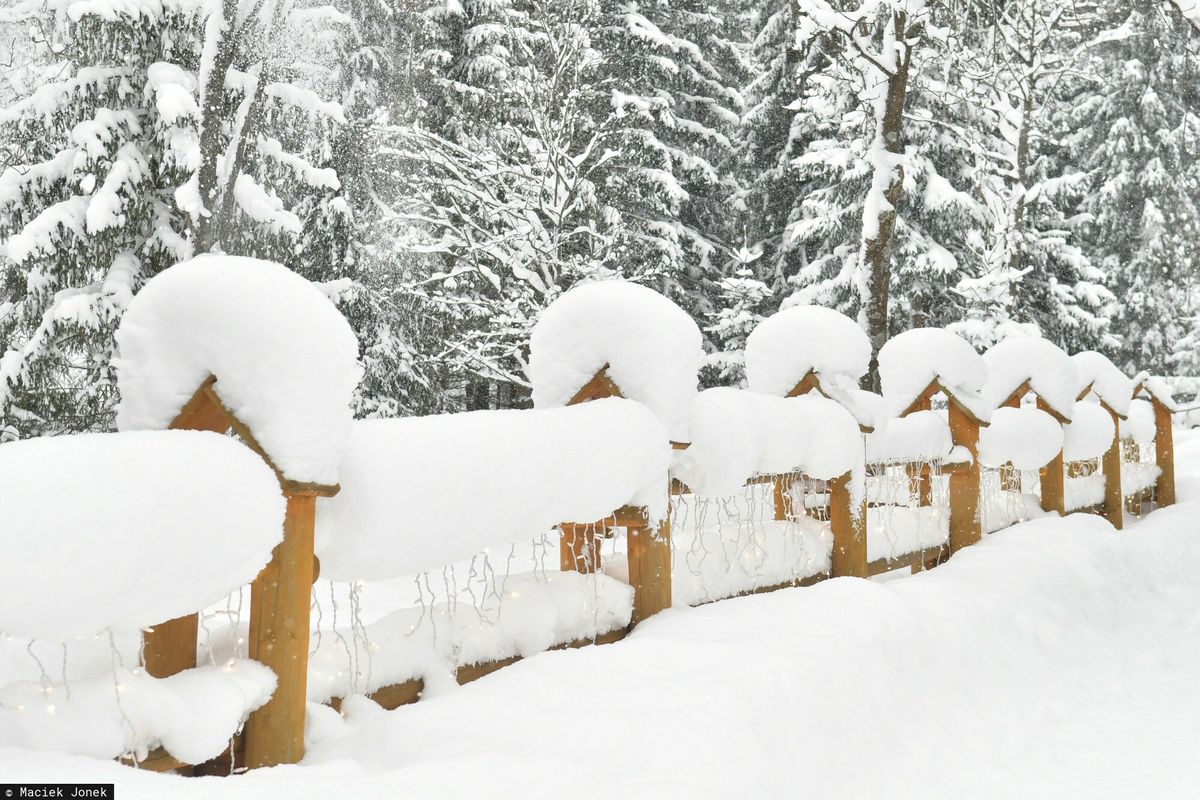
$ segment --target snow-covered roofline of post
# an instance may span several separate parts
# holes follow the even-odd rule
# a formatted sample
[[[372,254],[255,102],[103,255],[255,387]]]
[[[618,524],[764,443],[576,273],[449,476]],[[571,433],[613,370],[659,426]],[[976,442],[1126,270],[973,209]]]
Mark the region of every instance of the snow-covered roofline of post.
[[[1132,393],[1134,397],[1145,395],[1153,402],[1159,404],[1171,412],[1179,411],[1179,407],[1170,388],[1165,381],[1146,372],[1141,372],[1132,381],[1134,387]]]
[[[923,401],[940,391],[976,423],[986,426],[991,410],[981,393],[987,381],[987,368],[982,358],[969,343],[952,332],[936,328],[920,328],[902,332],[885,343],[878,355],[880,380],[883,396],[895,415],[902,416],[920,409]]]
[[[571,289],[552,302],[541,314],[531,333],[528,373],[535,408],[552,408],[606,396],[618,396],[641,402],[661,418],[673,442],[688,442],[687,420],[698,388],[698,372],[703,358],[702,335],[692,318],[668,298],[649,288],[620,280],[587,283]]]
[[[745,350],[747,385],[752,391],[778,396],[799,396],[814,390],[842,405],[853,414],[863,432],[871,432],[886,419],[876,395],[858,389],[858,380],[867,373],[871,352],[869,340],[857,322],[832,309],[812,305],[787,307],[758,324],[747,338]]]
[[[699,393],[692,410],[690,448],[676,454],[671,474],[698,496],[723,497],[740,493],[747,481],[756,476],[801,472],[813,478],[829,480],[852,472],[858,484],[862,473],[862,443],[856,419],[836,401],[814,394],[786,398],[720,386]]]
[[[1071,356],[1077,370],[1079,379],[1079,389],[1076,396],[1080,401],[1090,394],[1094,394],[1098,400],[1121,419],[1126,418],[1134,392],[1134,383],[1104,355],[1095,351],[1084,351]]]
[[[197,427],[232,428],[272,466],[285,488],[326,495],[336,490],[338,464],[353,416],[350,402],[361,373],[357,360],[357,341],[347,322],[322,290],[280,263],[209,253],[178,264],[152,278],[132,300],[115,336],[120,356],[114,360],[121,397],[117,412],[118,427],[123,431],[184,427],[185,417],[206,418]]]
[[[988,373],[982,395],[991,408],[997,408],[1032,391],[1042,401],[1048,412],[1060,423],[1068,423],[1078,395],[1079,375],[1074,362],[1066,352],[1047,340],[1035,337],[1020,336],[1007,338],[990,348],[982,357]]]
[[[140,431],[28,439],[0,446],[0,504],[3,508],[0,543],[0,632],[60,641],[108,630],[136,630],[197,611],[254,579],[283,535],[284,502],[274,475],[258,456],[229,437],[202,431]]]

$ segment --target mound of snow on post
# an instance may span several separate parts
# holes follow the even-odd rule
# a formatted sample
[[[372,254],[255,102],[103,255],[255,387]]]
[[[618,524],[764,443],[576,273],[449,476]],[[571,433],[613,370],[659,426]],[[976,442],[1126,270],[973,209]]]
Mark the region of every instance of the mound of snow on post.
[[[653,518],[665,513],[670,447],[664,426],[650,410],[635,401],[611,398],[565,408],[534,410],[485,411],[414,418],[355,421],[340,468],[341,492],[318,503],[316,542],[322,577],[337,580],[372,580],[411,574],[467,558],[492,545],[538,535],[562,522],[594,522],[625,505],[647,506]]]
[[[552,408],[564,405],[607,364],[607,375],[619,387],[623,397],[639,401],[659,415],[674,441],[687,441],[687,417],[697,390],[697,375],[703,356],[701,333],[690,316],[669,299],[649,288],[622,281],[607,281],[581,285],[566,292],[543,311],[531,334],[528,371],[535,408]]]
[[[121,430],[165,429],[206,378],[214,376],[221,401],[249,430],[284,477],[298,482],[337,483],[337,466],[352,418],[351,399],[360,376],[357,341],[347,322],[320,289],[280,264],[255,259],[209,254],[177,264],[150,280],[131,302],[115,337],[121,354],[115,361],[121,398],[116,418]]]
[[[1068,461],[1078,461],[1094,459],[1103,456],[1112,445],[1115,429],[1111,415],[1096,402],[1080,401],[1076,403],[1071,418],[1071,423],[1063,427],[1064,437],[1064,458]]]
[[[817,479],[832,479],[860,467],[862,463],[862,445],[857,422],[851,414],[834,401],[814,394],[788,398],[723,387],[705,390],[697,396],[691,415],[691,446],[677,454],[671,473],[700,497],[721,497],[740,493],[747,480],[753,476],[801,472]]]
[[[284,502],[275,476],[256,454],[230,437],[198,431],[158,431],[114,434],[88,434],[25,440],[0,446],[0,608],[0,632],[59,641],[107,630],[139,629],[193,612],[254,579],[282,537]]]
[[[254,661],[232,660],[218,667],[208,666],[188,670],[159,680],[140,670],[119,669],[114,673],[48,686],[38,682],[19,682],[0,687],[0,746],[17,746],[111,759],[128,753],[143,758],[160,744],[171,755],[187,764],[200,764],[221,754],[250,712],[267,703],[277,682],[272,670]]]
[[[1033,337],[1013,337],[997,343],[982,356],[988,372],[983,397],[993,408],[1001,405],[1023,384],[1028,382],[1031,390],[1059,415],[1069,419],[1079,391],[1079,374],[1071,357],[1063,350],[1047,340]]]
[[[1126,416],[1132,399],[1134,387],[1133,381],[1126,376],[1103,354],[1093,351],[1085,351],[1071,356],[1076,367],[1080,383],[1077,391],[1077,395],[1087,389],[1122,417]]]
[[[1149,444],[1153,442],[1156,433],[1155,416],[1152,404],[1146,400],[1139,398],[1131,401],[1128,412],[1128,419],[1121,423],[1121,435],[1140,444]]]
[[[1170,387],[1162,378],[1153,376],[1145,371],[1134,378],[1134,383],[1140,393],[1156,400],[1169,410],[1173,412],[1179,408]]]
[[[980,393],[987,381],[987,368],[981,356],[962,338],[944,329],[920,328],[904,332],[890,339],[880,350],[878,357],[882,393],[897,413],[902,412],[936,380],[978,418],[986,420],[988,411]]]
[[[944,461],[953,449],[951,433],[945,414],[930,410],[911,413],[906,417],[889,420],[885,428],[866,435],[866,460],[868,464],[887,464]]]
[[[811,370],[824,382],[835,376],[845,376],[857,381],[867,372],[871,353],[870,343],[863,329],[853,320],[834,310],[817,306],[795,306],[783,310],[762,321],[748,336],[745,347],[746,378],[749,388],[754,391],[784,397]]]
[[[980,464],[991,467],[998,467],[1011,462],[1018,470],[1036,470],[1048,463],[1063,450],[1064,435],[1062,425],[1046,412],[1033,408],[1017,408],[1001,407],[993,412],[990,425],[980,430],[979,447]]]

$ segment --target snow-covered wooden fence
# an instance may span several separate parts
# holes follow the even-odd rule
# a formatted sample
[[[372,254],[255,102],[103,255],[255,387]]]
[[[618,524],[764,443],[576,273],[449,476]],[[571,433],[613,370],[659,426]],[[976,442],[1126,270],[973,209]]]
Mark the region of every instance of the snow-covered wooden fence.
[[[427,685],[443,679],[465,683],[543,650],[611,642],[662,609],[847,577],[932,568],[989,532],[1041,514],[1093,509],[1120,527],[1128,498],[1174,503],[1170,392],[1144,375],[1131,382],[1099,353],[1067,354],[1040,339],[1008,339],[982,355],[947,330],[920,329],[897,335],[879,352],[881,395],[858,389],[872,352],[858,324],[826,308],[790,308],[764,321],[747,340],[747,389],[697,389],[702,337],[687,314],[650,289],[617,282],[580,286],[551,305],[533,332],[529,369],[535,409],[355,422],[348,409],[358,377],[354,336],[321,292],[278,265],[209,255],[176,267],[151,281],[136,298],[119,330],[120,434],[17,443],[0,448],[0,486],[53,484],[46,471],[89,454],[114,460],[118,485],[88,501],[123,507],[84,522],[62,510],[9,513],[23,537],[63,549],[85,524],[98,543],[122,541],[130,514],[146,509],[134,546],[159,557],[169,585],[72,617],[19,613],[19,594],[0,602],[0,630],[36,641],[108,632],[115,663],[123,657],[114,636],[145,631],[137,669],[110,667],[115,690],[104,708],[115,752],[152,768],[216,772],[299,761],[306,733],[363,694],[389,709],[418,699]],[[203,706],[202,693],[233,687],[240,698],[196,734],[128,711],[169,695],[189,709]],[[361,582],[411,579],[419,600],[366,623],[361,616]],[[29,559],[67,584],[80,565],[38,550]],[[58,680],[38,661],[42,678],[24,694],[49,707]],[[53,714],[40,718],[42,742],[56,740]],[[253,575],[247,624],[241,624],[242,587]],[[349,622],[338,625],[339,590],[350,604]],[[64,476],[83,497],[87,474]],[[195,475],[181,478],[177,462],[191,459]],[[105,671],[84,692],[101,692]],[[173,560],[191,552],[195,570]],[[225,596],[224,617],[210,608]]]

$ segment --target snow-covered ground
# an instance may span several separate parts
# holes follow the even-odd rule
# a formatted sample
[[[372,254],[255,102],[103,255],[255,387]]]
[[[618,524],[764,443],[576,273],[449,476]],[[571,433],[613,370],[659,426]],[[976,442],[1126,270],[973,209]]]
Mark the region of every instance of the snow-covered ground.
[[[191,779],[143,773],[109,762],[9,749],[0,751],[0,773],[6,781],[116,781],[121,798],[536,797],[1193,797],[1200,780],[1200,534],[1200,434],[1179,431],[1176,450],[1181,502],[1116,532],[1092,515],[1039,519],[999,532],[935,570],[882,582],[845,579],[661,614],[615,645],[547,653],[392,712],[351,702],[344,722],[331,712],[318,717],[306,763],[230,778]]]

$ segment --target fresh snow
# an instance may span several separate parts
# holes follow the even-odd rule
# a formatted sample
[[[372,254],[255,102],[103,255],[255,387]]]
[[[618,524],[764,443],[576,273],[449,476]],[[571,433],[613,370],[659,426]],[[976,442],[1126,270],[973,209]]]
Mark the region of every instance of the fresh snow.
[[[1139,398],[1130,402],[1128,412],[1128,418],[1120,423],[1121,438],[1130,439],[1145,446],[1153,443],[1156,431],[1154,409],[1149,401]]]
[[[779,312],[759,323],[746,339],[745,356],[747,385],[751,390],[784,397],[811,370],[823,383],[836,376],[844,376],[856,381],[867,372],[871,351],[870,343],[863,329],[853,320],[834,310],[818,306],[793,306]]]
[[[321,703],[333,698],[373,692],[381,687],[417,678],[424,680],[427,692],[452,688],[456,667],[538,654],[555,645],[589,640],[629,624],[634,593],[627,583],[602,574],[550,571],[502,576],[491,597],[484,593],[477,606],[463,596],[431,605],[397,610],[359,629],[348,627],[314,634],[309,666],[308,695],[310,702]]]
[[[224,663],[190,669],[164,679],[153,678],[140,669],[132,671],[121,667],[107,674],[61,683],[15,682],[0,686],[0,747],[20,747],[110,759],[129,753],[143,759],[149,751],[161,745],[169,754],[186,763],[202,763],[223,752],[250,712],[265,704],[274,690],[277,679],[270,669],[254,661],[232,659]]]
[[[337,484],[337,468],[352,419],[351,400],[360,376],[357,340],[346,321],[320,289],[282,265],[250,258],[209,254],[175,265],[150,280],[131,302],[115,337],[121,355],[115,361],[121,397],[116,419],[121,430],[160,429],[167,426],[208,376],[217,376],[215,388],[224,405],[248,428],[283,477],[301,482]]]
[[[1098,402],[1080,401],[1075,404],[1071,417],[1071,423],[1063,426],[1064,442],[1064,457],[1066,461],[1080,461],[1098,458],[1104,455],[1112,445],[1115,432],[1115,426],[1111,415]]]
[[[918,328],[904,332],[890,339],[880,350],[878,358],[882,394],[892,406],[895,413],[901,413],[936,380],[977,416],[986,421],[988,409],[980,394],[987,381],[987,367],[981,356],[963,339],[948,330],[932,328]]]
[[[340,467],[341,492],[318,502],[316,545],[323,577],[341,580],[381,579],[433,569],[472,556],[489,546],[539,535],[561,522],[597,522],[626,504],[648,507],[654,519],[665,513],[671,451],[666,431],[656,415],[632,399],[609,398],[564,408],[492,411],[354,422]]]
[[[703,358],[701,333],[689,315],[664,296],[648,288],[631,283],[613,280],[586,284],[567,291],[543,311],[531,334],[528,371],[535,408],[563,406],[599,371],[607,365],[608,375],[625,397],[645,404],[661,418],[672,441],[688,441],[687,420],[697,389],[697,374]]]
[[[282,537],[284,502],[274,475],[254,453],[232,438],[212,433],[191,431],[160,431],[37,438],[0,445],[0,577],[0,633],[58,640],[94,635],[107,629],[135,630],[193,612],[254,579]]]
[[[1063,426],[1047,413],[1032,407],[1013,408],[1003,407],[994,410],[989,427],[981,428],[979,442],[979,461],[983,466],[998,467],[1010,462],[1019,470],[1036,470],[1048,463],[1063,450],[1064,437]]]
[[[892,559],[924,549],[944,545],[949,539],[949,513],[947,507],[933,505],[929,506],[883,506],[870,508],[867,513],[868,545],[867,558],[870,563],[885,558]]]
[[[1052,516],[997,532],[934,570],[881,582],[845,579],[664,613],[641,625],[623,643],[541,654],[476,682],[387,713],[360,697],[344,703],[342,715],[310,705],[309,753],[303,765],[257,771],[230,779],[196,780],[132,770],[112,762],[13,748],[0,749],[6,781],[114,781],[125,800],[180,795],[221,798],[373,796],[381,791],[424,797],[558,797],[566,784],[581,797],[769,797],[792,796],[935,798],[1086,797],[1187,797],[1200,777],[1190,743],[1200,739],[1200,692],[1193,677],[1200,665],[1195,613],[1200,594],[1194,575],[1200,552],[1191,521],[1198,512],[1200,434],[1178,433],[1181,504],[1133,523],[1120,534],[1095,515]],[[597,748],[620,769],[596,769]]]
[[[932,410],[915,412],[902,418],[889,420],[884,428],[866,435],[866,463],[871,464],[887,464],[921,462],[936,462],[945,460],[953,447],[950,429],[945,414]]]
[[[1094,351],[1084,351],[1071,356],[1078,372],[1080,393],[1087,389],[1119,415],[1123,417],[1127,415],[1134,388],[1133,382],[1123,373],[1104,355]]]
[[[832,479],[860,467],[862,463],[862,440],[855,418],[836,402],[814,394],[790,398],[722,387],[705,390],[696,397],[690,418],[691,444],[687,449],[678,452],[671,473],[700,497],[717,497],[738,494],[747,480],[753,476],[799,472],[818,479]]]
[[[1033,337],[1010,337],[990,348],[982,357],[988,372],[983,392],[985,400],[994,408],[1000,405],[1027,381],[1030,389],[1058,414],[1069,419],[1080,390],[1080,378],[1074,362],[1063,350],[1047,340]]]
[[[1074,477],[1068,477],[1065,482],[1064,495],[1065,508],[1068,512],[1082,509],[1095,507],[1103,504],[1105,497],[1105,476],[1100,471],[1091,475]]]

